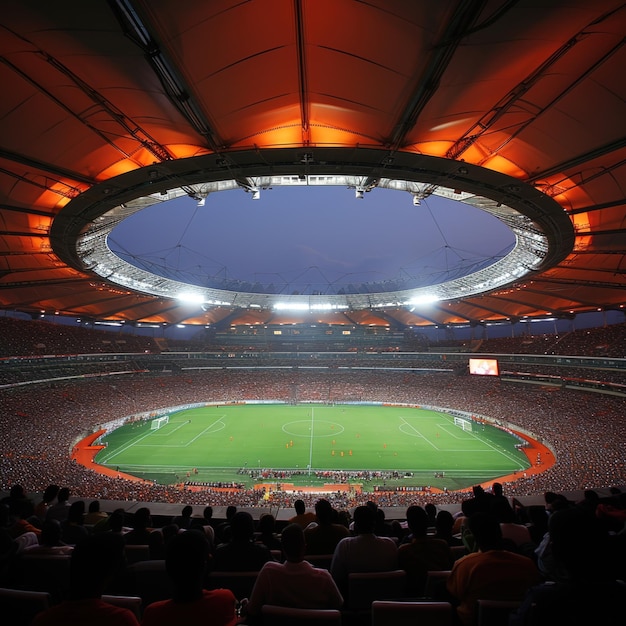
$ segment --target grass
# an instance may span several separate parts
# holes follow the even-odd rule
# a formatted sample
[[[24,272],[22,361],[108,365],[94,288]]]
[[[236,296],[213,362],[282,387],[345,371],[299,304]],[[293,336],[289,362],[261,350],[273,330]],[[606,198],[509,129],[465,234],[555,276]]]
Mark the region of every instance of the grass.
[[[126,425],[108,434],[104,440],[107,446],[95,459],[98,463],[165,484],[185,480],[188,471],[192,480],[203,482],[236,480],[250,486],[256,478],[247,475],[262,467],[296,473],[283,481],[303,485],[312,485],[334,481],[315,477],[315,471],[332,470],[398,472],[401,486],[430,486],[455,490],[526,469],[529,465],[526,456],[516,446],[520,441],[508,433],[493,426],[474,423],[471,433],[455,425],[452,415],[430,410],[397,406],[363,405],[249,405],[210,406],[178,411],[170,415],[168,424],[157,430],[151,430],[149,421]],[[362,487],[367,490],[390,480],[389,475],[368,481]]]

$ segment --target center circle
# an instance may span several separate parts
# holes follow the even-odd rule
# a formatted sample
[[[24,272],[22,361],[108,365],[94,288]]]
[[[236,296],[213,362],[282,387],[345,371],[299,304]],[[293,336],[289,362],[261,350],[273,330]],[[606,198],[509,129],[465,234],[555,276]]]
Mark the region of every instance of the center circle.
[[[320,420],[299,420],[286,423],[282,428],[283,432],[290,436],[301,437],[334,437],[343,433],[345,429],[342,425],[335,422]],[[319,425],[326,425],[325,427]]]

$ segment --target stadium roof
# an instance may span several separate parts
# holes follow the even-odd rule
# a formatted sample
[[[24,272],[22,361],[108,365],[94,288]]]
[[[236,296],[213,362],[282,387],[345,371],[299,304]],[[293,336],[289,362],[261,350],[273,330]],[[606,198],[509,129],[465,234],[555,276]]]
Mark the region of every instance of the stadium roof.
[[[626,305],[626,83],[622,77],[625,60],[626,8],[622,2],[610,0],[538,3],[526,1],[316,0],[111,0],[104,2],[22,0],[0,17],[0,82],[0,307],[36,313],[45,311],[97,319],[196,324],[315,321],[399,325],[449,324],[543,316],[567,316],[598,309],[620,309]],[[288,297],[299,311],[277,308],[286,298],[243,291],[192,290],[199,302],[183,304],[173,296],[179,287],[112,266],[105,243],[110,229],[139,208],[184,192],[201,203],[206,194],[234,185],[252,193],[276,184],[313,184],[322,180],[353,187],[357,196],[377,187],[402,188],[419,200],[432,194],[451,195],[492,212],[514,230],[518,244],[506,267],[496,264],[487,273],[444,285],[437,295],[394,288],[381,294],[303,295]]]

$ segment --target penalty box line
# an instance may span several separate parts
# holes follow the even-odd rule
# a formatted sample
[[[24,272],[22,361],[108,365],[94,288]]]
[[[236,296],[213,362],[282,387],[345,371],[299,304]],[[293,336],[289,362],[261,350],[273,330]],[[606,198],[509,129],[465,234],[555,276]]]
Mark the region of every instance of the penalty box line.
[[[405,425],[409,428],[413,430],[416,434],[435,449],[435,450],[440,451],[440,449],[426,437],[403,417],[400,417],[401,425]]]

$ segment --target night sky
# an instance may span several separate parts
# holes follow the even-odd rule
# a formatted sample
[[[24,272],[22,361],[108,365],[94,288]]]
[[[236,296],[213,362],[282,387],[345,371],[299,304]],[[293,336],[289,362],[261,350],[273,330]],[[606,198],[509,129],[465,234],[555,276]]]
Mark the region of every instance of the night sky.
[[[185,197],[155,205],[128,218],[112,232],[108,245],[127,261],[164,276],[203,286],[228,278],[274,286],[276,292],[333,293],[363,283],[401,280],[403,285],[420,286],[455,278],[495,261],[512,248],[514,237],[507,227],[491,216],[477,209],[433,195],[414,207],[410,193],[375,188],[362,199],[356,199],[354,190],[341,187],[281,187],[262,191],[259,201],[241,189],[210,194],[201,208],[194,199]]]

